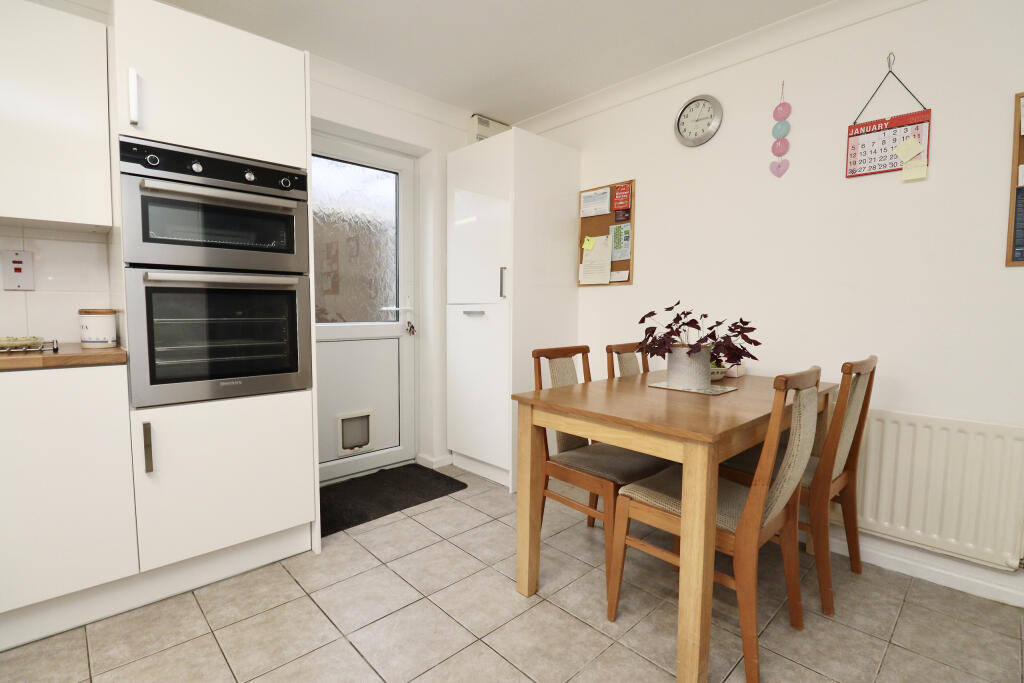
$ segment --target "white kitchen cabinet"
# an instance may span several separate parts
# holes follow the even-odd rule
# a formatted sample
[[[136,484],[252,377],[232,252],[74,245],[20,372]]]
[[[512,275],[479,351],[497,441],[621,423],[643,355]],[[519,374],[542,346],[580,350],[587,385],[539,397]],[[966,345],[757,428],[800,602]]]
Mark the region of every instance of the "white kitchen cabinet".
[[[531,349],[577,343],[577,193],[579,189],[579,155],[576,150],[516,128],[448,154],[448,304],[447,419],[448,447],[457,457],[455,463],[514,487],[516,428],[510,394],[533,389]]]
[[[125,365],[0,372],[0,481],[3,487],[0,503],[0,613],[138,573],[138,562],[129,431],[127,375]]]
[[[130,412],[140,568],[145,571],[313,521],[315,481],[311,391],[298,391],[141,409]],[[151,456],[147,458],[147,432]]]
[[[153,0],[114,0],[113,24],[116,84],[116,130],[120,134],[303,168],[307,166],[307,133],[306,62],[304,52]]]
[[[0,4],[0,66],[0,145],[4,161],[0,166],[0,217],[111,226],[111,207],[107,78],[106,27],[102,24],[24,0],[6,0]]]

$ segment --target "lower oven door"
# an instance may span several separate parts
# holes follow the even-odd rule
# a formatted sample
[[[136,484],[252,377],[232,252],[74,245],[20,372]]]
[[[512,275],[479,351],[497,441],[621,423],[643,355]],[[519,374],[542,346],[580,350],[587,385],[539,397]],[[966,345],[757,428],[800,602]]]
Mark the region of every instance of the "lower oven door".
[[[302,389],[311,387],[311,333],[308,277],[162,270],[129,267],[125,272],[126,310],[132,406],[143,407]]]

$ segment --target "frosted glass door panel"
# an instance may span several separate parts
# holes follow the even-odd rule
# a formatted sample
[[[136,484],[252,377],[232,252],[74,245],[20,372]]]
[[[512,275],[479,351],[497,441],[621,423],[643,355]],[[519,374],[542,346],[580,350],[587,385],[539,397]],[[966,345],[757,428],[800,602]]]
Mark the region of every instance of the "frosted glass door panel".
[[[377,322],[397,321],[397,311],[381,309],[398,305],[397,213],[398,195],[398,173],[313,155],[310,198],[313,220],[316,323]]]

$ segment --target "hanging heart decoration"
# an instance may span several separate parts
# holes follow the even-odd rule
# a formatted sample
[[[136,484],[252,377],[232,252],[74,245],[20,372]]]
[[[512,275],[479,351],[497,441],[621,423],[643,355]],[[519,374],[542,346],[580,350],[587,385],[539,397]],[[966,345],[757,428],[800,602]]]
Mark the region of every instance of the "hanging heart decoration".
[[[773,156],[781,158],[770,163],[770,172],[776,177],[782,177],[789,168],[789,159],[780,159],[788,153],[790,144],[787,137],[791,129],[788,119],[792,111],[792,105],[784,100],[784,80],[781,85],[780,102],[773,110],[772,117],[777,122],[773,125],[772,134],[774,140],[771,147]]]

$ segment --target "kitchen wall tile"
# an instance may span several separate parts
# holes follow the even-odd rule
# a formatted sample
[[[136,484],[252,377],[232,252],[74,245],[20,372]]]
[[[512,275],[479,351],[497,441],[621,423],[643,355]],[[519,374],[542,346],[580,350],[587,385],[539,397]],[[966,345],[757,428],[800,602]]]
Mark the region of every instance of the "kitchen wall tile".
[[[0,291],[0,336],[22,336],[27,335],[26,293],[19,291]]]
[[[87,229],[70,229],[59,223],[50,224],[32,221],[26,222],[22,225],[25,239],[38,239],[107,244],[109,240],[109,229],[98,227]]]
[[[34,254],[35,286],[36,291],[93,292],[109,292],[106,244],[101,244],[76,241],[64,241],[48,239],[26,238],[24,249]]]
[[[62,342],[80,342],[80,332],[78,314],[79,308],[100,308],[109,307],[110,303],[109,292],[70,292],[32,291],[25,293],[27,300],[27,323],[28,333],[48,339],[56,339]]]

